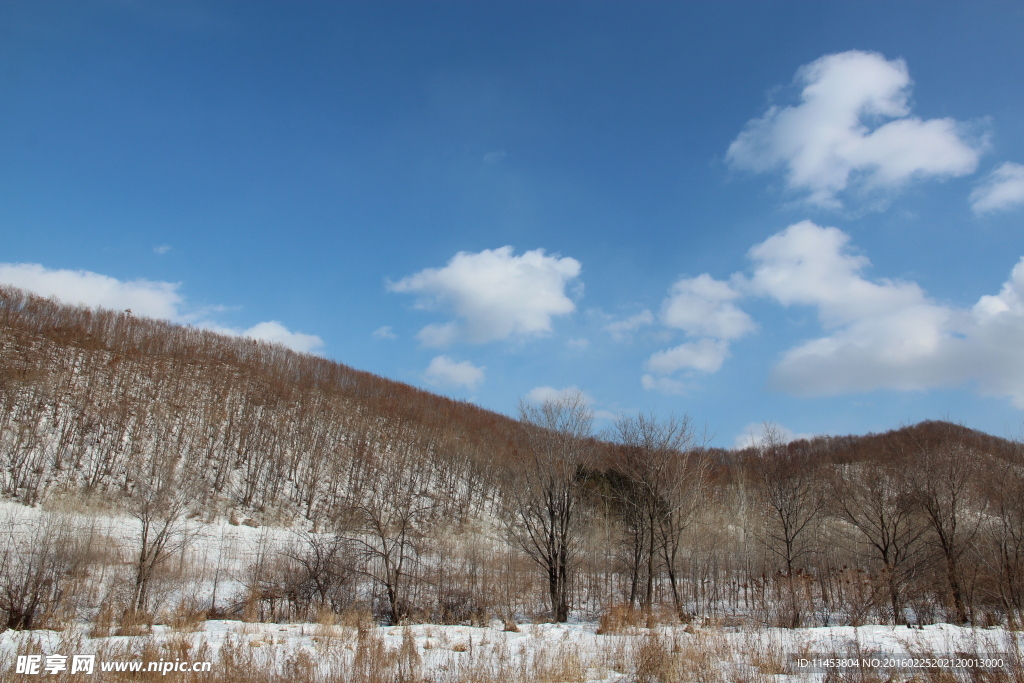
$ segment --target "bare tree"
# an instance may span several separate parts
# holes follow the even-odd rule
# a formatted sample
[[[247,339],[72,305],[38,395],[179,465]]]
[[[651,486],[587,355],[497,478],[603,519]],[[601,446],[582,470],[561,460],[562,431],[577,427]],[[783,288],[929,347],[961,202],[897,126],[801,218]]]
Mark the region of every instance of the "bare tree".
[[[77,536],[68,519],[60,517],[49,517],[41,521],[28,519],[9,510],[0,524],[4,530],[0,537],[0,612],[3,616],[3,627],[16,630],[36,628],[39,617],[56,609],[65,600],[70,578],[87,570],[88,558],[81,539]]]
[[[1019,443],[1017,449],[1004,462],[990,459],[986,484],[988,496],[992,503],[992,519],[984,528],[984,536],[990,552],[981,556],[994,578],[994,596],[1003,607],[1010,625],[1019,628],[1024,618],[1024,459]]]
[[[192,535],[188,533],[186,514],[193,499],[188,480],[177,472],[176,459],[170,458],[164,461],[155,456],[148,466],[135,470],[132,489],[126,500],[128,513],[139,522],[138,546],[133,564],[134,578],[131,598],[125,613],[143,613],[147,610],[152,582],[157,572],[170,557],[183,550],[191,540]]]
[[[681,615],[683,610],[678,578],[678,560],[684,533],[691,521],[709,468],[689,416],[658,421],[653,415],[641,415],[621,418],[615,425],[616,436],[622,447],[615,467],[627,480],[620,490],[619,499],[625,509],[633,563],[631,580],[630,601],[633,605],[637,596],[638,571],[640,563],[646,566],[644,591],[641,601],[642,606],[649,609],[652,604],[656,562],[659,558],[668,574],[675,610]]]
[[[916,459],[913,474],[916,500],[929,524],[931,540],[942,558],[948,591],[954,618],[963,624],[970,620],[963,582],[962,561],[980,529],[981,516],[976,508],[979,503],[975,491],[978,455],[960,441],[947,439],[938,445],[920,443],[920,454]]]
[[[545,572],[552,616],[557,623],[567,621],[570,609],[571,576],[575,568],[582,536],[581,485],[585,471],[592,465],[593,453],[587,438],[591,433],[592,413],[580,392],[563,398],[546,400],[539,407],[520,402],[520,416],[526,426],[521,435],[521,457],[514,466],[507,496],[510,511],[505,517],[511,537]]]
[[[430,521],[435,503],[430,487],[429,462],[419,445],[409,440],[411,434],[399,433],[381,444],[377,453],[369,455],[360,485],[354,489],[335,516],[335,523],[340,537],[348,542],[364,560],[362,572],[385,591],[387,602],[387,620],[395,625],[408,614],[409,607],[406,594],[409,582],[421,557],[425,553]]]
[[[782,564],[789,600],[789,627],[796,628],[802,624],[802,614],[796,588],[796,573],[799,564],[811,551],[810,539],[824,502],[818,474],[818,464],[809,448],[789,448],[777,427],[766,422],[756,467],[759,478],[760,490],[767,512],[767,523],[765,541],[767,548]]]
[[[833,483],[831,501],[833,514],[856,529],[868,550],[881,564],[888,599],[894,624],[905,624],[904,603],[905,590],[920,561],[922,537],[926,530],[926,524],[916,504],[914,491],[902,467],[885,466],[875,463],[842,466]]]

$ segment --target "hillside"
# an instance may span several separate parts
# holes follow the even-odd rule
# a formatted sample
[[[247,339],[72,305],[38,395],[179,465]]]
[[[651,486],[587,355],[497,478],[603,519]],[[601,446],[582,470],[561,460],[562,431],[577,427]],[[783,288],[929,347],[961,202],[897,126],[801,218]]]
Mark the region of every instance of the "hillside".
[[[592,437],[586,405],[570,400],[526,408],[521,421],[282,347],[114,312],[71,307],[5,287],[0,290],[0,490],[10,511],[33,506],[32,515],[11,512],[0,530],[0,614],[11,629],[70,618],[156,624],[179,612],[279,622],[361,610],[381,622],[513,623],[526,619],[603,618],[611,622],[720,620],[792,627],[868,623],[1020,623],[1024,592],[1024,469],[1018,444],[942,421],[926,422],[882,434],[824,437],[787,443],[776,436],[741,452],[705,448],[688,418],[627,417],[603,442]]]
[[[272,345],[111,311],[66,306],[5,287],[0,291],[0,445],[4,460],[0,473],[0,492],[14,500],[33,505],[55,491],[79,490],[114,495],[130,492],[136,474],[171,460],[197,480],[195,488],[203,504],[222,510],[233,506],[264,512],[284,509],[314,519],[339,495],[346,469],[360,453],[387,450],[386,439],[412,444],[468,480],[476,477],[475,470],[489,467],[506,449],[511,419],[324,359]]]

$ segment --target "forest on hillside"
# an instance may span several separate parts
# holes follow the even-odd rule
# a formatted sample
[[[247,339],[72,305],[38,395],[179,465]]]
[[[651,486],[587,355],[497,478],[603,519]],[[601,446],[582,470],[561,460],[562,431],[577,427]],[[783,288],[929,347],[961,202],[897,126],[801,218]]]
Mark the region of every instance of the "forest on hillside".
[[[369,615],[379,623],[483,623],[497,617],[511,630],[524,620],[596,619],[608,630],[622,624],[706,622],[784,626],[954,623],[1021,627],[1024,610],[1024,452],[1019,444],[944,422],[927,422],[879,435],[816,438],[788,443],[770,428],[762,444],[738,452],[709,448],[690,417],[626,416],[599,438],[592,433],[592,415],[580,396],[522,407],[519,421],[283,347],[109,311],[70,306],[0,287],[0,494],[7,501],[0,529],[0,627],[24,629],[81,619],[115,628],[176,618],[239,618],[273,622],[311,620],[324,613]],[[236,529],[231,550],[210,529]]]

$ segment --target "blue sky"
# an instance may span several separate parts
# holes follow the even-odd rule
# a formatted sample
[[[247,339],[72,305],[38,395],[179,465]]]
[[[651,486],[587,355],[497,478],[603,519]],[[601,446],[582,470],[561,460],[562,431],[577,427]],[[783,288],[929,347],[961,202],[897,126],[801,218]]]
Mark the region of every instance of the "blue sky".
[[[618,414],[645,411],[687,413],[710,429],[716,445],[733,446],[766,419],[795,434],[876,432],[923,419],[947,418],[1000,435],[1019,435],[1024,399],[1024,7],[1015,2],[778,2],[152,3],[124,2],[4,2],[0,18],[0,280],[54,296],[286,343],[364,369],[514,415],[519,399],[536,400],[574,387],[586,393],[603,427]]]

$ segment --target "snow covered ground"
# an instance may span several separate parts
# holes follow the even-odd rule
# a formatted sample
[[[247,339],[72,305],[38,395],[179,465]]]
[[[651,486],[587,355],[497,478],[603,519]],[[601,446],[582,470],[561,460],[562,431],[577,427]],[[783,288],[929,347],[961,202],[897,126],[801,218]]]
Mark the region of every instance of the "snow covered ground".
[[[503,631],[497,622],[488,627],[421,625],[359,628],[341,625],[248,623],[233,621],[206,621],[193,630],[177,630],[158,625],[147,635],[88,638],[88,626],[75,627],[64,631],[6,632],[0,635],[0,673],[16,671],[18,654],[60,655],[95,654],[98,662],[194,662],[211,662],[211,674],[244,661],[247,671],[284,674],[302,665],[317,674],[307,680],[356,680],[356,672],[364,676],[359,680],[376,680],[368,674],[376,670],[381,680],[474,681],[522,680],[591,682],[651,680],[705,680],[825,681],[829,665],[856,663],[856,668],[882,673],[903,664],[904,681],[926,672],[927,659],[991,657],[997,661],[979,667],[995,678],[996,671],[1020,675],[1020,656],[1024,634],[998,629],[976,629],[940,624],[917,629],[877,626],[795,629],[681,628],[636,629],[614,635],[598,634],[594,623],[521,625],[519,633]],[[966,668],[952,669],[940,660],[929,671],[944,668],[963,677],[971,674]]]
[[[0,633],[0,682],[32,679],[32,674],[18,674],[19,658],[35,656],[41,672],[50,656],[96,655],[96,674],[90,680],[105,680],[101,665],[160,665],[210,662],[210,670],[192,674],[186,680],[263,681],[387,681],[453,683],[588,683],[620,681],[804,681],[861,680],[855,676],[870,671],[881,677],[862,680],[931,680],[940,669],[957,676],[940,680],[1024,680],[1024,634],[1001,628],[985,629],[936,624],[919,628],[877,626],[782,629],[751,627],[667,626],[650,629],[628,627],[614,633],[598,633],[597,623],[520,624],[518,633],[505,631],[498,620],[485,627],[421,624],[383,628],[342,616],[340,622],[275,624],[216,620],[173,626],[158,624],[138,635],[111,635],[93,624],[77,622],[62,631],[42,630]],[[292,541],[293,529],[192,521],[188,560],[201,567],[221,567],[221,591],[226,595],[240,588],[239,577],[260,550]],[[115,513],[31,508],[0,501],[0,518],[12,536],[25,535],[48,515],[60,515],[64,523],[83,528],[93,526],[125,556],[136,543],[138,521]],[[206,599],[209,576],[199,578]],[[163,603],[172,606],[178,596],[167,595]],[[955,668],[959,662],[981,666]]]

